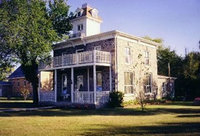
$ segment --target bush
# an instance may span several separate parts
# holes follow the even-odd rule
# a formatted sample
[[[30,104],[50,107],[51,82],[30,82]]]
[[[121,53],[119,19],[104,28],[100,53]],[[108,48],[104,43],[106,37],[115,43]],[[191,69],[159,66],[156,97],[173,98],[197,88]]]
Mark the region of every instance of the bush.
[[[122,107],[123,99],[124,94],[121,92],[116,91],[118,92],[113,91],[115,92],[111,92],[109,95],[109,107]]]
[[[22,88],[21,91],[20,90],[22,97],[23,95],[23,97],[25,101],[28,97],[30,93],[29,89],[25,88]]]
[[[193,104],[199,106],[200,104],[200,97],[198,97],[194,99]]]

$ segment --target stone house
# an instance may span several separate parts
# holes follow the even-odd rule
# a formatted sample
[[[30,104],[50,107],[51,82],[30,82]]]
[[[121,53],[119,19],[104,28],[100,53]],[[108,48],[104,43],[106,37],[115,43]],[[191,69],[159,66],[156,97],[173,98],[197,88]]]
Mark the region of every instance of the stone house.
[[[71,22],[73,26],[73,33],[69,35],[69,39],[55,44],[53,46],[53,56],[50,64],[40,63],[39,70],[40,72],[47,71],[53,73],[53,89],[48,91],[42,91],[39,87],[39,102],[53,102],[57,103],[65,101],[69,103],[76,103],[101,105],[107,102],[109,97],[109,92],[114,91],[121,91],[125,94],[124,99],[125,101],[132,100],[136,97],[138,89],[140,89],[141,83],[143,83],[142,87],[145,91],[145,95],[152,97],[156,94],[156,98],[162,98],[162,86],[158,85],[163,83],[157,81],[159,80],[157,72],[157,48],[160,44],[116,30],[100,33],[100,27],[102,20],[98,15],[98,10],[85,4],[76,10],[74,18],[72,18]],[[39,78],[43,78],[41,74]]]

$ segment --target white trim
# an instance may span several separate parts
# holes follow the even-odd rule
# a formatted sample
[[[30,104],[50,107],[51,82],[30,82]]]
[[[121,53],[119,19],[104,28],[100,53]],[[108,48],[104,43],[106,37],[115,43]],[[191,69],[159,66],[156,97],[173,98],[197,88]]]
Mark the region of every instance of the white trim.
[[[109,75],[110,87],[110,91],[112,91],[112,70],[110,65],[109,70]]]
[[[109,66],[107,67],[111,66],[111,64],[107,64],[103,63],[105,64],[99,63],[88,63],[86,64],[82,64],[70,66],[54,67],[54,68],[38,69],[40,70],[38,71],[44,71],[45,70],[46,71],[58,69],[72,68],[80,67],[91,66],[95,65],[100,66]]]
[[[93,78],[94,92],[94,104],[96,104],[96,65],[94,65],[93,68]]]
[[[124,37],[120,36],[118,36],[119,39],[128,41],[129,42],[138,43],[138,40],[135,40]]]
[[[129,41],[127,42],[132,42],[137,44],[147,46],[147,47],[156,48],[155,45],[148,44],[141,41],[140,40],[136,40],[124,37],[120,36],[118,36],[119,39]]]

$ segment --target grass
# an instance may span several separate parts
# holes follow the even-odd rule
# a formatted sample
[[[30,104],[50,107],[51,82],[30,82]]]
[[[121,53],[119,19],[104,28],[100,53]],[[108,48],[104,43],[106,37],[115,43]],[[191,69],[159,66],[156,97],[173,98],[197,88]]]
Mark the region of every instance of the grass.
[[[43,135],[47,135],[51,136],[58,135],[58,136],[63,135],[86,135],[90,136],[103,135],[135,135],[144,136],[148,135],[165,136],[167,135],[172,136],[177,136],[200,135],[200,106],[192,106],[190,102],[186,103],[174,102],[176,103],[172,103],[163,105],[147,105],[147,108],[143,113],[138,106],[134,106],[123,108],[110,109],[88,110],[66,109],[47,109],[34,111],[10,112],[0,112],[0,135],[4,136],[13,135],[19,135],[21,136],[26,135],[30,136],[33,135],[38,136]],[[1,108],[1,101],[0,106]]]

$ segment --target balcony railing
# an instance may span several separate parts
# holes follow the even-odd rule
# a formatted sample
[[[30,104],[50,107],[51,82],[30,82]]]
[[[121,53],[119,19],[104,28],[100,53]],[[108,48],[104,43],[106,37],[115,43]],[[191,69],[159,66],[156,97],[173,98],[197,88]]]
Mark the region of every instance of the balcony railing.
[[[72,54],[68,54],[60,56],[53,57],[50,63],[51,64],[47,64],[43,62],[40,62],[39,67],[39,69],[47,69],[61,67],[65,66],[78,65],[84,64],[95,63],[110,64],[111,62],[111,56],[110,52],[101,51],[95,50],[91,51],[87,51],[79,53]]]
[[[78,33],[71,34],[70,33],[69,38],[73,38],[84,37],[85,35],[85,33],[78,32]]]

